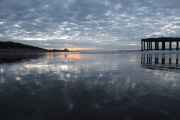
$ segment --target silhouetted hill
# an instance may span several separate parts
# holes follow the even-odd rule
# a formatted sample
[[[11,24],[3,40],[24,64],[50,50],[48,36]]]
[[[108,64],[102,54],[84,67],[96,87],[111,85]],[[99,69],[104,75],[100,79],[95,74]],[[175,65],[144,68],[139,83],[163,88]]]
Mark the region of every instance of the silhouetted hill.
[[[41,48],[28,45],[22,44],[22,43],[8,42],[4,42],[0,41],[0,49],[2,50],[6,50],[4,51],[9,50],[30,50],[33,51],[31,50],[35,51],[33,50],[37,51],[35,50],[41,51],[45,51],[46,49]]]

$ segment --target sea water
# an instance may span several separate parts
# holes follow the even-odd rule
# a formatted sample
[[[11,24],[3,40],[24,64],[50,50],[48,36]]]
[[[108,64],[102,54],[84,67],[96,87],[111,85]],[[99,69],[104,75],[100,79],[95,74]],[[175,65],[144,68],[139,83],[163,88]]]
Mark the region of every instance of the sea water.
[[[169,53],[129,52],[81,52],[51,53],[29,53],[11,56],[0,56],[0,119],[3,120],[79,120],[169,120],[180,119],[180,80],[179,53]]]

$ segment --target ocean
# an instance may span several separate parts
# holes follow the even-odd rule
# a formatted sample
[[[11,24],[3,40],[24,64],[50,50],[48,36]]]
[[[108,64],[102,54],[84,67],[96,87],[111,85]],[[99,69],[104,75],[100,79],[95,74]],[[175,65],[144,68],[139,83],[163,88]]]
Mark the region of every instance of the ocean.
[[[0,60],[0,119],[3,120],[60,120],[180,120],[180,59],[179,61],[180,53],[176,51],[112,51],[103,51],[99,52],[91,51],[85,51],[83,52],[64,52],[28,53],[17,54],[12,53],[9,55],[1,55]]]

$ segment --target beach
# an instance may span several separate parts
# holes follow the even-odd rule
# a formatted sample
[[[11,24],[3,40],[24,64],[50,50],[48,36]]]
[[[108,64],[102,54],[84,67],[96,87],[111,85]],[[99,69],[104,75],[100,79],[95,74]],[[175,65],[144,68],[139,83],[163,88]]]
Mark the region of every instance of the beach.
[[[179,70],[167,67],[164,69],[154,68],[154,69],[147,67],[154,65],[161,66],[169,64],[169,58],[171,58],[171,65],[179,66],[179,62],[177,64],[177,58],[179,61],[179,56],[178,53],[166,53],[165,55],[161,53],[137,52],[115,52],[107,53],[103,52],[99,53],[91,52],[56,53],[50,52],[51,53],[36,54],[36,57],[26,60],[26,56],[21,58],[23,59],[17,62],[13,61],[8,63],[6,62],[0,64],[0,105],[1,119],[31,119],[41,119],[68,120],[72,119],[76,120],[83,119],[100,120],[98,119],[109,120],[130,119],[134,120],[138,119],[149,120],[156,119],[167,120],[180,119],[180,107],[179,103],[180,97],[179,95],[180,91]]]

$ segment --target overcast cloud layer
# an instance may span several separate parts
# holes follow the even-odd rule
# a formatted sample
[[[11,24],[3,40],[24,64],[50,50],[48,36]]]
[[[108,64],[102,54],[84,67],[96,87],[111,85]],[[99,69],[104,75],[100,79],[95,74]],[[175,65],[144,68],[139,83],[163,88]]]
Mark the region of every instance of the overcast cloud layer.
[[[142,38],[151,37],[169,36],[174,37],[180,36],[180,0],[0,0],[0,40],[5,41],[16,41],[41,47],[48,48],[61,48],[65,47],[72,48],[94,48],[117,49],[140,49],[140,41]]]

